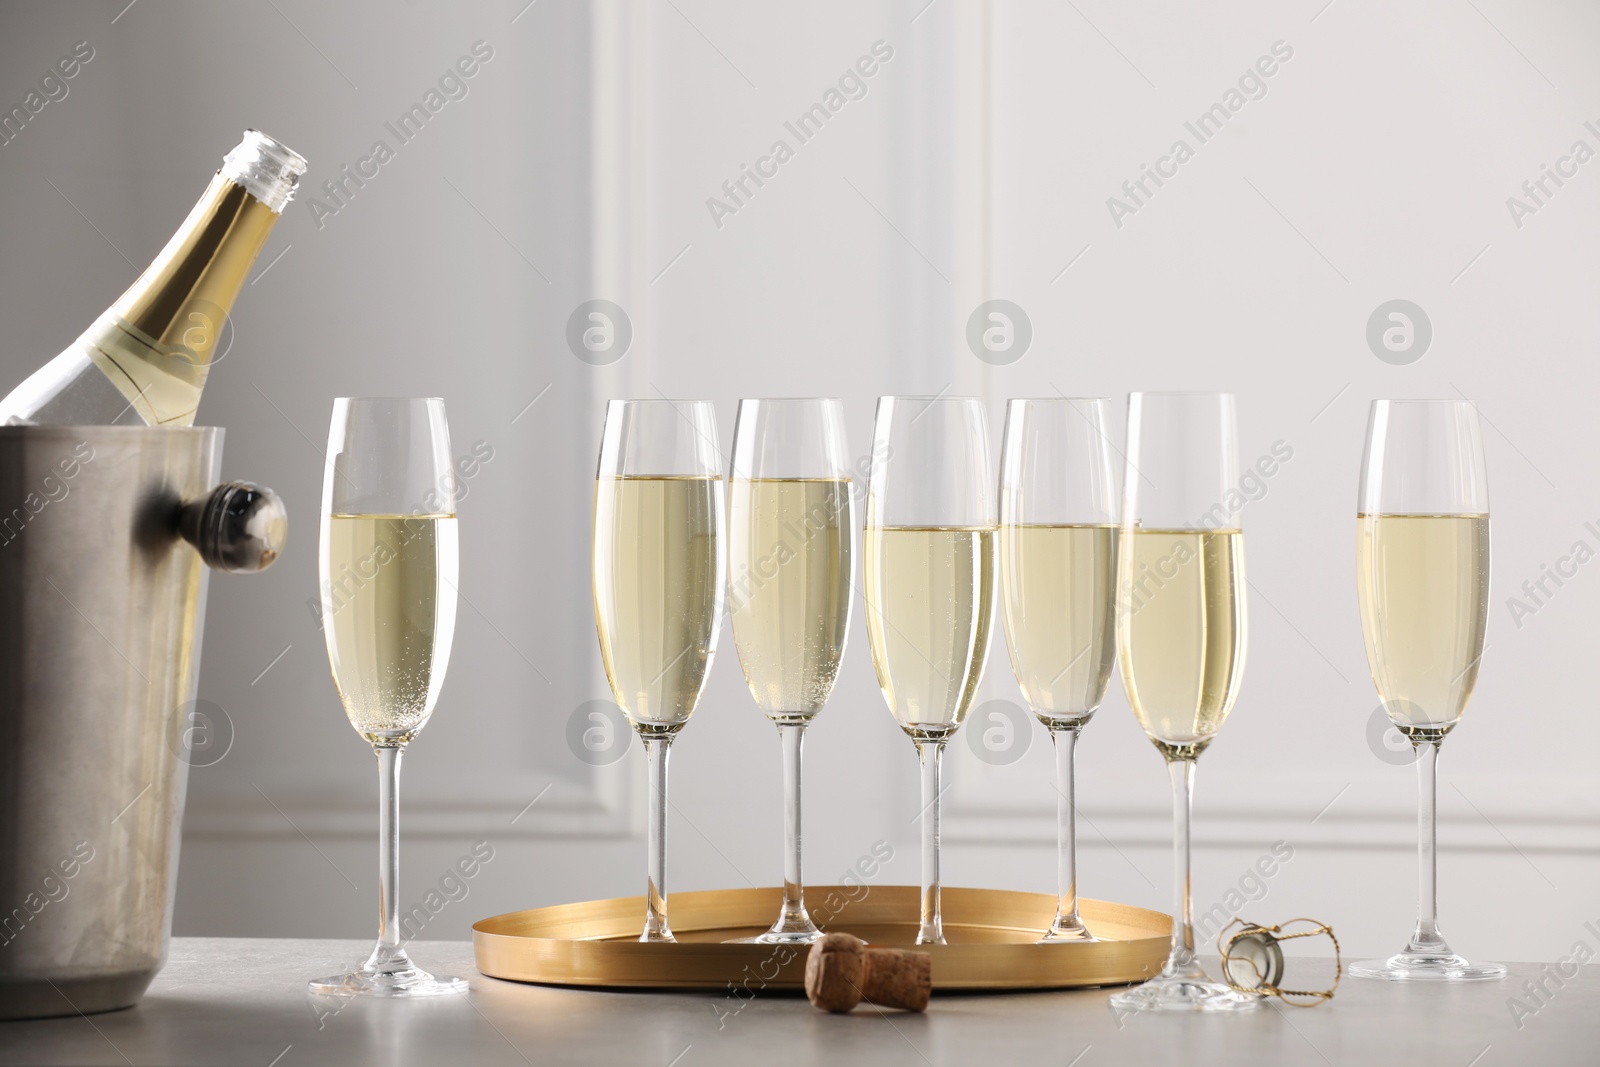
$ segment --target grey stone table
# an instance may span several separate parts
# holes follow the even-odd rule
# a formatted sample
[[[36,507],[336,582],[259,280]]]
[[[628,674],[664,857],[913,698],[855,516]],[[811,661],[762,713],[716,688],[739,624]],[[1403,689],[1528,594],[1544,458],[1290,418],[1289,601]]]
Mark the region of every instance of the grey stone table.
[[[469,943],[415,942],[412,956],[431,969],[471,977],[466,995],[409,1002],[311,998],[304,982],[360,961],[369,946],[355,941],[178,938],[173,942],[170,961],[138,1008],[103,1015],[0,1024],[0,1064],[248,1064],[257,1067],[363,1063],[508,1065],[613,1064],[678,1067],[724,1064],[1041,1064],[1082,1067],[1110,1064],[1358,1065],[1419,1064],[1461,1066],[1600,1064],[1600,966],[1583,966],[1573,978],[1548,979],[1538,1001],[1527,995],[1522,979],[1541,977],[1540,965],[1515,965],[1508,981],[1444,988],[1345,979],[1334,1002],[1311,1009],[1269,1008],[1232,1017],[1114,1016],[1104,991],[936,997],[926,1016],[864,1011],[847,1016],[824,1016],[797,996],[766,996],[742,1003],[717,994],[616,993],[527,986],[485,978],[476,972]],[[1515,1019],[1507,1001],[1514,996],[1536,1011]]]

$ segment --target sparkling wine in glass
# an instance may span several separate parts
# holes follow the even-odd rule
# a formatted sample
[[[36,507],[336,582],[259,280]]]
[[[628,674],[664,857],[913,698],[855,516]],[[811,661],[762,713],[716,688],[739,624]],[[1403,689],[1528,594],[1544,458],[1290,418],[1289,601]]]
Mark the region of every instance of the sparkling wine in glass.
[[[705,401],[619,400],[608,403],[596,485],[592,566],[596,621],[603,662],[614,699],[645,744],[649,773],[648,860],[645,926],[640,941],[675,942],[668,921],[666,879],[667,764],[670,744],[687,722],[701,696],[715,650],[725,595],[724,485],[713,407]]]
[[[1356,976],[1397,980],[1485,980],[1505,977],[1506,968],[1496,963],[1472,963],[1451,951],[1437,923],[1436,795],[1437,760],[1443,740],[1458,723],[1475,686],[1484,648],[1489,596],[1489,509],[1486,472],[1477,410],[1469,401],[1377,400],[1371,407],[1359,494],[1357,524],[1358,595],[1370,673],[1390,719],[1417,749],[1419,778],[1419,900],[1417,925],[1406,949],[1391,958],[1355,963],[1349,971]]]
[[[366,963],[356,972],[311,981],[311,993],[416,997],[466,991],[464,978],[432,975],[413,964],[401,942],[398,920],[398,792],[401,755],[433,713],[449,660],[457,607],[458,551],[455,485],[444,404],[438,398],[341,398],[335,401],[325,472],[319,559],[322,623],[333,678],[350,723],[373,747],[380,770],[380,925],[378,941]]]
[[[999,577],[1003,619],[1013,672],[1032,711],[1050,731],[1057,768],[1058,864],[1058,907],[1042,943],[1095,940],[1079,918],[1075,860],[1074,756],[1077,738],[1103,700],[1115,655],[1115,595],[1118,510],[1104,399],[1014,399],[1008,402],[1000,477]]]
[[[1211,744],[1233,707],[1242,675],[1246,643],[1244,579],[1235,400],[1232,395],[1212,393],[1132,393],[1129,400],[1122,525],[1119,533],[1118,654],[1125,690],[1138,722],[1167,762],[1173,788],[1175,901],[1170,955],[1158,976],[1110,998],[1116,1011],[1227,1011],[1255,1009],[1260,999],[1211,980],[1197,961],[1192,920],[1190,829],[1193,779],[1197,758]]]
[[[768,931],[750,940],[762,943],[807,943],[822,936],[805,909],[802,878],[801,789],[802,745],[806,727],[827,702],[835,683],[849,628],[854,587],[853,558],[854,512],[842,403],[836,399],[745,399],[740,402],[735,432],[729,506],[730,613],[737,652],[753,699],[779,731],[783,754],[784,813],[784,896],[779,916]]]
[[[918,944],[945,944],[940,909],[941,756],[945,745],[966,718],[978,688],[987,655],[995,586],[994,544],[998,520],[984,409],[975,398],[885,396],[879,399],[875,420],[874,456],[883,457],[870,476],[863,553],[863,572],[869,641],[879,685],[891,713],[916,746],[921,766],[921,890]]]

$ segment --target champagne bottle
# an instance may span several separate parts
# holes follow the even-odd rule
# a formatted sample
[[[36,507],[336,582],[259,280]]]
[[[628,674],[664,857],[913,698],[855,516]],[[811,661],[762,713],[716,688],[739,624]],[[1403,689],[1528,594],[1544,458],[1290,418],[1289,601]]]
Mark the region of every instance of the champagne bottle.
[[[0,402],[0,424],[122,424],[164,426],[191,426],[217,342],[231,308],[261,248],[306,169],[305,159],[268,135],[250,129],[231,152],[184,223],[138,280],[66,350],[36,371]]]

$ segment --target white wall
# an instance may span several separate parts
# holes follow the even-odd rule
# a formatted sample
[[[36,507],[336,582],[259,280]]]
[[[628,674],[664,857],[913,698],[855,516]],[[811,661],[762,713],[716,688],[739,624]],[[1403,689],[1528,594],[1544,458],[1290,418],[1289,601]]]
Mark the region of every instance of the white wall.
[[[428,934],[461,937],[479,916],[541,904],[640,891],[641,753],[596,771],[575,759],[564,738],[572,709],[607,692],[594,644],[586,553],[598,417],[607,397],[662,394],[715,399],[726,441],[739,395],[838,394],[847,400],[852,448],[867,451],[873,398],[884,392],[982,392],[997,434],[1006,396],[1204,387],[1238,392],[1246,455],[1286,441],[1295,453],[1246,512],[1253,626],[1243,697],[1198,774],[1196,905],[1214,903],[1278,839],[1296,850],[1249,917],[1331,920],[1354,955],[1398,949],[1414,909],[1413,772],[1376,757],[1365,732],[1377,699],[1367,678],[1353,591],[1353,499],[1367,401],[1376,396],[1470,396],[1491,428],[1496,596],[1480,690],[1442,765],[1443,923],[1459,949],[1484,958],[1554,959],[1600,917],[1600,817],[1589,748],[1600,572],[1586,566],[1519,628],[1505,601],[1600,523],[1600,479],[1591,456],[1600,163],[1586,165],[1518,228],[1505,201],[1580,139],[1600,151],[1599,11],[1571,3],[1275,4],[826,3],[779,9],[708,0],[572,2],[228,5],[102,2],[0,7],[0,105],[8,109],[79,39],[96,57],[0,154],[0,306],[7,382],[63,347],[162,245],[241,128],[257,124],[310,157],[312,188],[358,157],[478,39],[495,57],[396,159],[319,229],[305,196],[289,210],[235,314],[237,346],[214,375],[201,420],[229,427],[226,473],[279,488],[295,521],[288,554],[268,576],[214,580],[200,695],[226,708],[237,734],[227,759],[193,772],[175,929],[188,934],[367,936],[376,892],[373,765],[340,713],[311,613],[322,446],[333,395],[443,394],[459,453],[481,439],[495,450],[463,504],[463,608],[445,696],[406,766],[404,902],[415,901],[479,837],[496,857]],[[745,692],[729,642],[673,759],[672,889],[775,883],[779,871],[778,745]],[[883,709],[860,630],[808,747],[808,875],[831,883],[878,838],[896,845],[887,879],[916,881],[914,755]],[[1081,746],[1082,892],[1166,909],[1170,900],[1166,778],[1116,684]],[[1053,890],[1050,764],[1042,730],[1021,762],[992,768],[955,744],[945,852],[948,883]],[[895,49],[868,87],[719,229],[704,202],[775,139],[877,40]],[[625,359],[596,369],[566,350],[567,315],[595,296],[623,304],[637,332]],[[980,363],[961,336],[978,301],[1015,300],[1032,319],[1033,349],[1009,367]],[[1419,363],[1391,367],[1366,347],[1367,316],[1394,297],[1426,308],[1435,340]],[[1294,54],[1208,144],[1183,129],[1279,40]],[[1182,136],[1196,155],[1118,228],[1105,201]],[[982,699],[1019,698],[996,647]]]

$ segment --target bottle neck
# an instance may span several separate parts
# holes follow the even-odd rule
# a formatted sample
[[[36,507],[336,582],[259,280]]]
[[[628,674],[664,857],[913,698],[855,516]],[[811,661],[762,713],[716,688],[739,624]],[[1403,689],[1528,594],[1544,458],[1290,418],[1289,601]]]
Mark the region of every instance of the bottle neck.
[[[209,364],[227,318],[255,260],[280,215],[220,172],[213,180],[184,223],[141,276],[108,311],[117,324],[157,351],[170,354],[201,368]]]

